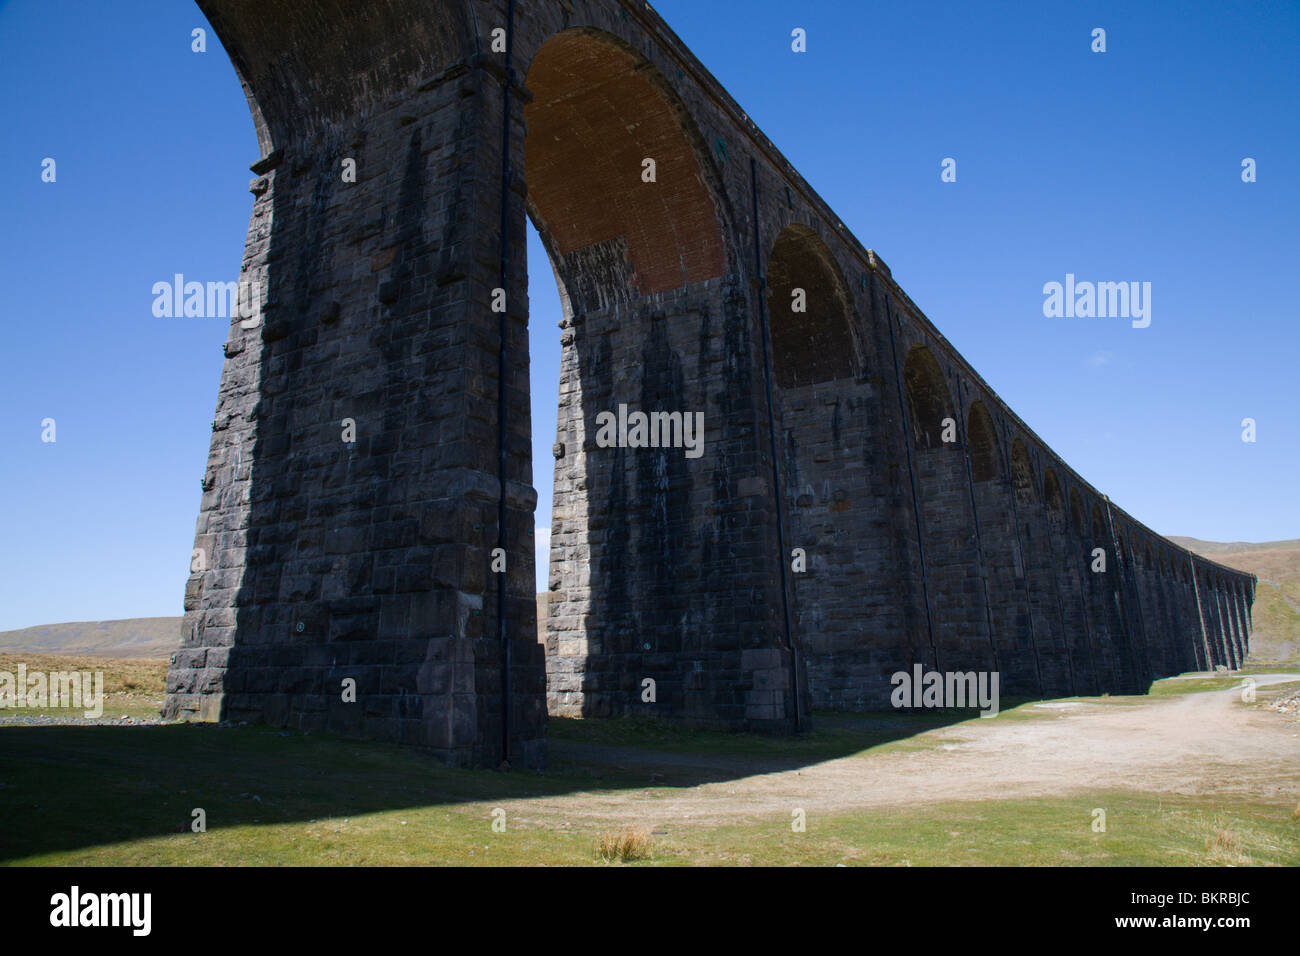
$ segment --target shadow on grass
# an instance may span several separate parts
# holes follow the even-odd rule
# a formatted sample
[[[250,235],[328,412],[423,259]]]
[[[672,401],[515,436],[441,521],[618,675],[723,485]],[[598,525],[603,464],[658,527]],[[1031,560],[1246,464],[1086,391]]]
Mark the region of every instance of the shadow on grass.
[[[917,735],[971,719],[971,711],[925,711],[887,714],[819,715],[816,730],[793,738],[692,729],[654,719],[549,720],[550,766],[546,772],[450,769],[418,750],[318,734],[288,732],[264,726],[225,727],[197,723],[122,727],[104,725],[0,726],[0,861],[172,834],[190,834],[193,808],[204,809],[209,827],[280,824],[422,807],[558,796],[572,793],[686,787],[797,768],[890,745],[921,748],[927,742],[908,742]]]

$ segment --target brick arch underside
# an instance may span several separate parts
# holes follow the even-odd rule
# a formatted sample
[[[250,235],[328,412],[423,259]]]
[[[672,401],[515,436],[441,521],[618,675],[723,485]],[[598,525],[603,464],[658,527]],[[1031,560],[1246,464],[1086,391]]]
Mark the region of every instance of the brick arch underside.
[[[603,33],[580,29],[558,33],[543,44],[529,67],[526,85],[534,100],[525,107],[526,134],[525,159],[530,214],[543,238],[571,311],[581,312],[696,283],[725,274],[729,263],[714,194],[706,183],[688,117],[653,69],[647,69],[643,59]],[[645,159],[654,160],[654,182],[643,181]]]
[[[806,227],[789,226],[778,235],[769,260],[767,279],[773,370],[776,386],[783,388],[792,388],[844,378],[854,374],[854,349],[847,292],[829,251],[812,230]],[[796,291],[802,291],[802,311],[795,311]]]

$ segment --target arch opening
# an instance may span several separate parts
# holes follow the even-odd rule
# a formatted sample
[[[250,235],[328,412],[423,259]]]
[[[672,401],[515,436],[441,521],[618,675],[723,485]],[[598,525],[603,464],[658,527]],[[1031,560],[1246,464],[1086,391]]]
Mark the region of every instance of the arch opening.
[[[1092,509],[1092,536],[1095,542],[1105,544],[1107,540],[1106,525],[1101,511],[1099,505],[1094,502]]]
[[[778,387],[788,388],[820,383],[852,376],[855,372],[855,355],[849,294],[831,252],[813,230],[805,226],[791,225],[782,230],[772,248],[767,270],[767,292],[774,376]]]
[[[946,443],[942,440],[945,419],[953,419],[953,406],[950,393],[939,365],[933,354],[926,346],[917,345],[909,352],[904,369],[904,381],[908,402],[913,444],[919,449],[951,447],[952,443]]]
[[[1060,483],[1055,472],[1051,467],[1046,467],[1044,477],[1044,499],[1050,515],[1058,524],[1065,521],[1065,512],[1063,495]]]
[[[1011,473],[1016,495],[1023,504],[1034,501],[1036,497],[1036,485],[1033,467],[1026,448],[1021,439],[1017,438],[1013,441],[1011,455]]]
[[[1000,474],[1000,449],[992,419],[983,402],[976,400],[971,403],[967,418],[967,439],[972,471],[972,477],[975,482],[984,482],[996,479]]]
[[[1069,495],[1071,528],[1077,534],[1082,535],[1086,533],[1086,521],[1081,497],[1077,488],[1072,488]]]
[[[640,56],[614,37],[593,30],[575,29],[555,34],[541,46],[528,68],[526,84],[534,99],[525,106],[525,166],[529,214],[548,248],[567,309],[579,313],[721,276],[728,270],[728,256],[714,190],[709,186],[691,119],[661,76]]]

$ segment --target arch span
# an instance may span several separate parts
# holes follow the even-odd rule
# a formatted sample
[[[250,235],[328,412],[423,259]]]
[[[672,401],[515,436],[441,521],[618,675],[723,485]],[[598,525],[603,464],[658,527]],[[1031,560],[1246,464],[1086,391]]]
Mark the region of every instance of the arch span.
[[[775,382],[780,388],[793,388],[850,377],[855,374],[856,366],[850,297],[839,269],[824,242],[808,227],[796,224],[784,228],[774,242],[768,261],[767,290]]]
[[[719,277],[728,270],[728,256],[714,190],[709,186],[690,116],[652,65],[611,34],[587,28],[572,28],[548,38],[532,58],[525,85],[534,98],[524,107],[526,174],[530,213],[552,256],[563,294],[574,311],[582,312]]]
[[[971,403],[967,419],[967,438],[971,460],[972,478],[975,482],[984,482],[996,479],[1000,474],[1000,447],[992,419],[982,401],[976,400]]]
[[[909,351],[904,367],[904,382],[908,401],[913,444],[920,449],[938,449],[955,447],[955,442],[942,441],[946,420],[955,423],[952,397],[939,364],[928,347],[919,344]]]

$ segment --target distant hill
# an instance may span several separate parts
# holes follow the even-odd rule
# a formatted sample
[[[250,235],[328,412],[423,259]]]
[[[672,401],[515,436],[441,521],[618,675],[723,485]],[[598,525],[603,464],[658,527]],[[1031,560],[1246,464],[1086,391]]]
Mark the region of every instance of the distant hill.
[[[1208,557],[1223,553],[1252,552],[1264,550],[1300,550],[1300,539],[1292,539],[1258,543],[1246,542],[1215,542],[1181,536],[1168,536],[1168,540],[1197,553]]]
[[[1251,651],[1247,664],[1283,664],[1300,665],[1300,539],[1256,543],[1240,542],[1224,543],[1203,541],[1192,538],[1171,536],[1170,540],[1221,564],[1258,575],[1259,580],[1252,615],[1253,630]]]
[[[126,658],[168,658],[180,644],[181,617],[155,617],[109,621],[60,623],[0,632],[0,652]]]

